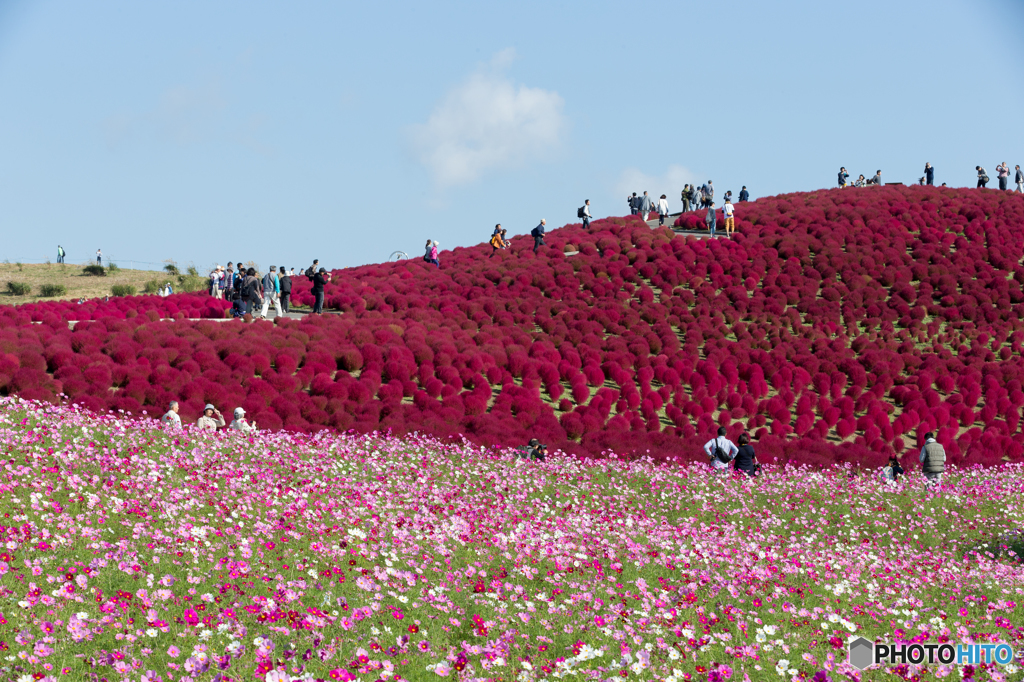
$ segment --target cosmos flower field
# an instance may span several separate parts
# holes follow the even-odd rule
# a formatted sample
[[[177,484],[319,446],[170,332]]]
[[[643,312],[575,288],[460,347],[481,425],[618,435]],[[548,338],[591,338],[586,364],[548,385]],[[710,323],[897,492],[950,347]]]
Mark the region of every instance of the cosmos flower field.
[[[870,468],[767,465],[762,477],[709,479],[705,466],[659,464],[648,458],[587,459],[555,453],[542,463],[517,459],[508,450],[411,434],[401,438],[371,434],[263,432],[248,436],[164,430],[154,421],[9,397],[0,399],[0,448],[4,461],[0,534],[0,676],[14,680],[168,681],[295,680],[732,680],[1020,679],[1021,661],[1000,669],[903,666],[859,673],[846,663],[846,641],[853,636],[910,642],[1009,642],[1019,652],[1024,640],[1024,574],[1018,557],[1024,513],[1024,466],[953,467],[939,496],[924,493],[917,472],[889,487]]]

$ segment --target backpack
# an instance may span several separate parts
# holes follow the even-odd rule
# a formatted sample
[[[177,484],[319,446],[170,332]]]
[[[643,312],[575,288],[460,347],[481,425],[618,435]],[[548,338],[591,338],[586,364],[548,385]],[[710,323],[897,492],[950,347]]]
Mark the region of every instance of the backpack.
[[[315,273],[314,274],[313,266],[308,267],[304,273],[304,274],[308,279],[312,280],[313,277]]]
[[[531,234],[532,237],[536,238],[540,236],[539,234],[538,227],[536,227],[532,229]]]
[[[731,461],[731,459],[724,449],[721,446],[717,436],[715,439],[714,457],[719,461],[723,463],[727,463]]]
[[[577,213],[577,217],[581,219],[585,217],[585,206],[579,208]]]

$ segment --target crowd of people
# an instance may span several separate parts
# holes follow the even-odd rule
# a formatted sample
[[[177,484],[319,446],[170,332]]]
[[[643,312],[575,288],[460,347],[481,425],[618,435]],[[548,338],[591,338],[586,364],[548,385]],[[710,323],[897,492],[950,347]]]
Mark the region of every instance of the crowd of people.
[[[266,319],[272,305],[277,316],[290,313],[291,306],[292,278],[296,276],[294,269],[271,265],[266,273],[261,275],[254,267],[246,267],[239,261],[236,266],[229,263],[226,268],[218,264],[209,275],[209,292],[212,297],[233,302],[231,311],[232,317],[243,317],[250,314],[261,319]],[[323,314],[324,288],[332,277],[315,259],[303,274],[312,284],[312,292],[314,296],[313,314]]]
[[[244,408],[240,407],[235,408],[232,420],[228,426],[225,419],[213,404],[206,404],[203,413],[196,421],[196,426],[203,431],[215,432],[227,425],[228,430],[246,433],[257,431],[256,423],[247,420]],[[161,418],[161,423],[181,429],[182,424],[179,412],[179,405],[177,401],[170,401],[167,412]]]
[[[759,476],[762,467],[757,461],[756,455],[748,435],[744,433],[738,438],[738,446],[727,439],[727,431],[725,427],[718,427],[716,435],[703,446],[703,451],[708,458],[711,471],[714,476],[727,475],[731,463],[736,472],[750,477]],[[936,492],[940,489],[945,467],[946,455],[943,446],[937,442],[934,432],[927,432],[925,436],[925,442],[918,455],[926,491]],[[890,454],[887,465],[881,471],[881,479],[888,484],[895,484],[906,474],[896,454]]]
[[[841,167],[838,173],[838,186],[842,188],[849,187],[883,186],[881,170],[876,170],[876,174],[867,180],[862,174],[852,183],[849,182],[850,174],[846,171],[845,167]],[[1011,172],[1008,163],[1004,161],[996,167],[998,188],[1003,191],[1009,190],[1009,180]],[[935,167],[929,162],[924,167],[923,174],[918,180],[918,184],[932,187],[935,183]],[[977,188],[987,188],[990,178],[986,169],[980,165],[975,168],[977,176]],[[1020,165],[1016,165],[1014,171],[1015,192],[1024,193],[1024,173],[1021,169]],[[941,187],[947,187],[946,183],[942,183]]]

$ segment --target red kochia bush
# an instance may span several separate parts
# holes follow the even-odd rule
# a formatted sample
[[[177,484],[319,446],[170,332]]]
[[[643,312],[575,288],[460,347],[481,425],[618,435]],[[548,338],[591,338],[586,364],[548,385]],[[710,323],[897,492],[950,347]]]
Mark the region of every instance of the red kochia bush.
[[[818,464],[845,460],[871,464],[890,450],[910,447],[924,431],[939,429],[952,459],[989,463],[1003,456],[1020,460],[1024,325],[1024,233],[1024,198],[1006,193],[914,187],[887,187],[784,195],[737,206],[737,237],[707,242],[648,227],[634,216],[594,221],[587,232],[575,226],[552,231],[549,246],[535,256],[527,239],[490,259],[487,245],[445,252],[440,270],[415,260],[336,271],[325,295],[335,315],[269,323],[157,322],[166,317],[222,316],[226,305],[203,296],[147,297],[78,304],[63,302],[0,308],[0,390],[52,398],[62,392],[92,409],[160,412],[171,397],[183,401],[183,413],[200,410],[205,400],[243,405],[264,427],[309,430],[320,428],[418,430],[445,436],[460,434],[484,444],[515,444],[536,436],[554,447],[593,455],[609,449],[664,458],[699,456],[699,445],[719,424],[754,435],[766,461],[792,459]],[[311,304],[307,280],[294,279],[293,301]],[[698,227],[702,214],[687,214],[679,223]],[[578,244],[579,255],[564,257],[566,242]]]

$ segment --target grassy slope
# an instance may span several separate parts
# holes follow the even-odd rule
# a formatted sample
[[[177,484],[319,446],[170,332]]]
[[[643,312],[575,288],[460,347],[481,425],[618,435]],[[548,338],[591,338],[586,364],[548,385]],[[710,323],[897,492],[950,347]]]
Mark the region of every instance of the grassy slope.
[[[771,468],[761,480],[708,481],[704,468],[553,458],[543,465],[425,441],[321,435],[316,440],[269,433],[245,441],[230,435],[165,434],[151,426],[54,410],[31,412],[6,401],[0,405],[0,443],[11,458],[0,510],[16,524],[31,523],[33,541],[6,550],[10,571],[0,571],[9,632],[40,631],[40,625],[82,612],[93,630],[89,640],[75,645],[62,631],[49,662],[80,680],[88,670],[109,676],[113,671],[91,668],[77,655],[119,651],[163,675],[201,645],[216,657],[240,637],[246,648],[226,674],[250,679],[257,664],[255,635],[276,641],[275,660],[287,649],[318,651],[305,670],[322,679],[366,651],[369,660],[393,662],[406,679],[437,679],[424,669],[464,643],[495,646],[505,664],[483,671],[485,655],[468,655],[476,674],[509,681],[522,673],[524,656],[535,669],[559,657],[572,658],[579,641],[604,653],[574,666],[617,676],[622,643],[635,655],[650,645],[652,669],[631,671],[630,678],[660,679],[674,668],[705,680],[701,669],[724,661],[756,680],[780,679],[774,669],[780,658],[810,677],[832,657],[841,664],[849,632],[890,639],[898,627],[916,634],[922,625],[934,643],[945,627],[960,641],[959,629],[992,631],[1001,616],[1020,623],[1020,613],[1005,600],[1023,601],[1024,573],[1005,564],[961,559],[966,549],[1024,525],[1020,467],[954,472],[944,497],[923,497],[916,478],[906,487],[884,488],[870,475]],[[243,608],[267,597],[302,619],[310,606],[334,615],[336,624],[289,631],[287,619],[263,622]],[[41,584],[47,596],[67,566],[93,566],[81,600],[36,601],[27,582]],[[185,608],[204,603],[211,622],[194,628],[181,621]],[[410,639],[396,656],[382,655],[370,643],[388,647],[404,634]],[[120,590],[137,596],[135,605],[103,609]],[[176,578],[166,598],[155,595],[165,574]],[[138,608],[138,590],[148,588],[149,612]],[[357,619],[354,612],[377,605],[372,617]],[[9,641],[10,655],[33,647]],[[21,674],[39,668],[16,659]],[[488,630],[483,635],[472,622],[476,615]],[[168,624],[144,631],[153,619]],[[53,547],[38,550],[40,536]]]
[[[0,304],[11,304],[15,305],[43,300],[76,300],[83,297],[92,298],[110,295],[112,285],[125,284],[134,286],[140,293],[147,281],[156,279],[162,282],[171,281],[175,284],[177,280],[163,273],[153,271],[121,269],[101,277],[83,274],[81,264],[24,264],[20,266],[16,264],[2,263],[0,267]],[[67,294],[57,298],[42,298],[39,294],[39,287],[44,284],[63,284],[67,290]],[[24,296],[12,296],[7,288],[7,282],[25,283],[32,286],[32,294]]]

